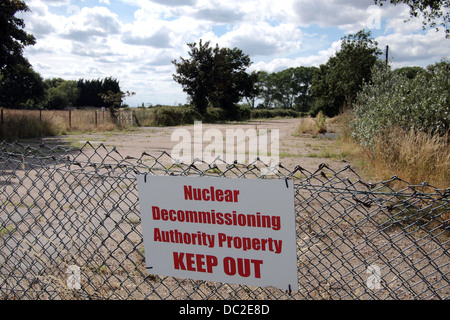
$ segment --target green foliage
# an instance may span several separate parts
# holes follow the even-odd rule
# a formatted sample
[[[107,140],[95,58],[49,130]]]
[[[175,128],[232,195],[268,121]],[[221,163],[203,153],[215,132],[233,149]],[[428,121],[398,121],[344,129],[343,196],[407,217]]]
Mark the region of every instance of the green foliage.
[[[409,67],[404,67],[393,70],[393,72],[407,77],[407,78],[412,80],[413,79],[419,74],[423,72],[425,70],[421,67],[417,66],[407,66]]]
[[[104,105],[108,106],[110,114],[113,119],[117,119],[117,110],[122,104],[124,98],[129,97],[135,95],[135,92],[121,92],[123,91],[114,92],[111,90],[109,90],[105,93],[99,93],[99,95],[103,101]]]
[[[203,120],[203,117],[197,112],[195,108],[188,106],[180,106],[176,107],[166,106],[158,106],[160,107],[148,108],[149,109],[141,108],[137,108],[135,111],[135,115],[138,122],[141,126],[174,126],[194,123],[194,121],[199,120]]]
[[[394,72],[380,64],[374,68],[373,73],[372,83],[366,84],[358,95],[354,110],[354,120],[352,124],[353,135],[358,143],[370,149],[374,147],[377,138],[387,130],[398,127],[406,131],[411,130],[443,135],[450,130],[450,63],[444,60],[428,67],[426,71],[419,73],[412,80],[400,72]]]
[[[47,79],[43,82],[47,85],[47,94],[45,102],[43,104],[43,109],[57,110],[61,110],[67,107],[73,107],[79,97],[79,89],[76,81],[70,80],[66,80],[59,78],[52,79]]]
[[[251,109],[251,113],[250,118],[253,119],[266,119],[270,118],[281,117],[286,118],[284,117],[295,118],[302,117],[304,114],[300,112],[290,109],[280,109],[282,108],[268,109],[263,108],[259,109]]]
[[[256,78],[255,74],[249,74],[245,71],[251,64],[250,58],[239,49],[219,48],[217,44],[214,49],[210,47],[210,42],[203,43],[200,39],[199,44],[195,43],[189,43],[189,59],[180,58],[180,63],[176,60],[172,61],[176,68],[176,73],[172,76],[175,81],[182,85],[183,91],[189,95],[191,102],[199,113],[205,115],[208,105],[224,109],[228,120],[236,120],[238,108],[235,106],[245,97],[253,94]]]
[[[119,82],[118,80],[111,77],[108,77],[104,79],[97,79],[91,80],[79,79],[77,84],[79,91],[79,97],[76,101],[76,107],[104,107],[108,108],[114,106],[115,101],[109,99],[107,103],[101,96],[109,93],[114,94],[121,92]],[[122,101],[120,99],[120,104]]]
[[[29,67],[27,59],[23,57],[23,50],[25,46],[34,45],[36,41],[33,35],[29,34],[24,30],[25,26],[24,20],[14,16],[18,13],[30,11],[24,1],[14,0],[0,0],[0,73],[4,74],[19,65],[25,65]]]
[[[312,67],[302,67],[290,68],[270,74],[264,71],[260,71],[256,73],[258,79],[255,85],[258,93],[257,97],[262,101],[258,106],[260,108],[272,108],[274,107],[288,109],[294,109],[305,112],[310,110],[312,103],[312,98],[309,93],[314,72],[318,68]]]
[[[226,117],[225,111],[223,109],[215,107],[209,107],[206,112],[203,116],[203,121],[206,123],[218,123],[224,121],[224,120]]]
[[[362,30],[355,34],[351,34],[342,38],[341,48],[336,54],[336,56],[330,58],[326,64],[321,66],[315,73],[312,80],[311,93],[316,99],[313,113],[317,113],[321,110],[328,116],[334,116],[338,114],[342,108],[352,104],[363,85],[371,79],[371,71],[377,60],[377,56],[382,53],[377,46],[377,42],[371,38],[371,32]]]
[[[45,86],[42,77],[27,64],[16,66],[8,71],[9,72],[0,75],[0,106],[7,108],[36,108],[44,100],[45,94]]]
[[[410,10],[410,18],[417,18],[420,14],[424,17],[422,22],[424,29],[427,27],[436,28],[438,31],[440,26],[445,28],[447,38],[450,37],[450,30],[447,25],[450,20],[450,0],[390,0],[391,3],[395,5],[400,4],[405,4],[409,6]],[[374,0],[375,4],[383,5],[383,0]]]

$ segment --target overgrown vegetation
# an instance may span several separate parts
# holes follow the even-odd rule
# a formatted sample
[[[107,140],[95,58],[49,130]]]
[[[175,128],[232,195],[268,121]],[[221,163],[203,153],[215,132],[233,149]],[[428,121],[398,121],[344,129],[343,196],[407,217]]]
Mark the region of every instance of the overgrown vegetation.
[[[19,115],[21,116],[12,117],[4,121],[4,123],[0,125],[0,139],[11,140],[15,140],[31,138],[37,138],[47,136],[54,136],[59,134],[62,132],[60,127],[53,121],[46,120],[40,121],[36,116]]]
[[[430,66],[412,78],[408,78],[405,74],[394,72],[380,63],[374,68],[372,82],[364,86],[362,90],[358,95],[354,110],[354,120],[351,124],[352,134],[357,142],[373,151],[379,138],[393,129],[401,129],[406,132],[412,131],[441,135],[445,135],[450,128],[450,65],[448,61],[443,61]]]
[[[315,118],[310,117],[306,117],[302,118],[299,126],[297,130],[296,135],[304,134],[308,134],[313,136],[314,137],[318,136],[320,134],[327,132],[327,118],[321,110],[316,116]]]
[[[346,115],[341,116],[344,126],[343,146],[351,151],[353,158],[364,171],[373,177],[379,179],[387,179],[395,175],[414,184],[426,181],[436,186],[445,188],[449,187],[450,179],[450,138],[449,134],[450,124],[450,63],[444,60],[415,73],[415,76],[408,76],[406,72],[393,71],[381,64],[374,67],[372,82],[364,86],[358,96],[353,110],[348,111]]]
[[[202,115],[193,106],[180,106],[176,107],[170,106],[157,106],[159,107],[143,108],[137,108],[134,112],[138,126],[173,126],[191,124],[195,121],[202,121],[206,123],[221,123],[226,121],[226,111],[221,108],[207,108],[206,112]],[[245,121],[253,119],[264,119],[281,117],[283,118],[288,117],[292,118],[304,116],[304,114],[293,110],[279,109],[252,109],[246,105],[238,105],[236,108],[234,117],[236,121]]]

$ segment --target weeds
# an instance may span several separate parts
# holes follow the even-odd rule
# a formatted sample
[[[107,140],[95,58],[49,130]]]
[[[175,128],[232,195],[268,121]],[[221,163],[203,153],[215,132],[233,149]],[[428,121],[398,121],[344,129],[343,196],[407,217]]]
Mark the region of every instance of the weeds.
[[[32,116],[22,115],[18,117],[12,117],[5,120],[0,126],[0,139],[10,140],[14,140],[38,137],[58,135],[62,132],[59,127],[48,120],[44,120],[40,121],[39,119]]]
[[[315,118],[309,117],[305,117],[301,119],[301,122],[297,130],[296,136],[297,135],[304,134],[308,134],[314,136],[312,137],[316,137],[320,134],[326,133],[327,131],[327,123],[328,117],[324,116],[322,112],[319,112]]]
[[[371,154],[371,164],[374,170],[382,177],[386,177],[394,173],[414,184],[418,184],[424,181],[427,181],[434,185],[439,186],[444,188],[449,187],[450,179],[450,138],[448,133],[443,136],[422,132],[417,132],[413,130],[407,131],[397,128],[388,130],[376,140],[374,151]]]
[[[403,129],[396,127],[384,130],[375,140],[373,147],[369,148],[362,146],[355,141],[347,124],[352,120],[350,120],[351,114],[343,115],[337,120],[342,126],[340,137],[336,145],[340,153],[344,155],[358,167],[359,167],[364,175],[377,180],[386,180],[395,175],[414,184],[419,184],[426,181],[431,185],[441,188],[448,188],[450,184],[450,138],[449,133],[442,135],[435,134],[412,130],[407,131]]]

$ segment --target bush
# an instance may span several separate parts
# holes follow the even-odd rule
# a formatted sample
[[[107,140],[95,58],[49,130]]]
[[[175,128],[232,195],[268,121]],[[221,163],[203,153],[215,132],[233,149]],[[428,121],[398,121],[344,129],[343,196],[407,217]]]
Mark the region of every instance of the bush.
[[[249,106],[247,105],[243,105],[239,107],[239,121],[245,121],[250,119],[251,117],[251,110]]]
[[[216,123],[224,121],[224,120],[226,117],[225,113],[223,109],[214,107],[209,107],[211,108],[207,108],[206,114],[204,115],[203,120],[204,122],[209,123]]]
[[[450,65],[448,61],[443,61],[434,65],[429,66],[427,70],[410,79],[402,74],[393,72],[384,66],[378,65],[374,68],[373,73],[372,83],[365,85],[357,97],[357,101],[354,107],[354,120],[351,125],[353,136],[358,143],[369,149],[373,150],[376,141],[385,130],[397,127],[406,131],[413,130],[417,132],[424,132],[433,134],[444,135],[450,130],[450,112],[449,108],[450,94]]]
[[[194,108],[190,107],[180,107],[162,106],[160,107],[151,108],[147,109],[141,108],[136,109],[135,114],[137,121],[140,126],[174,126],[186,124],[191,124],[198,120],[203,120],[203,118]]]
[[[275,109],[251,109],[250,112],[251,110],[250,118],[253,119],[263,119],[267,118],[284,117],[290,117],[294,118],[301,117],[304,115],[302,113],[291,109],[284,109],[279,108]]]
[[[361,146],[367,156],[363,166],[366,166],[372,176],[385,180],[395,174],[414,184],[426,181],[435,186],[446,188],[450,177],[450,111],[449,107],[450,95],[450,65],[448,61],[441,61],[419,73],[414,77],[401,72],[394,72],[383,66],[379,65],[374,68],[372,82],[364,86],[358,95],[349,124],[350,137]]]

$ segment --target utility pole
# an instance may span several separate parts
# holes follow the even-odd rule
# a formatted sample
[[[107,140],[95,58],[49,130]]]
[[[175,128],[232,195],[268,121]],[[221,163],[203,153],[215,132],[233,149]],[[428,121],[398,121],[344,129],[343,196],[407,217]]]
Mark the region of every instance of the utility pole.
[[[389,51],[389,47],[390,46],[386,45],[386,55],[385,59],[386,67],[388,67],[388,63],[389,61],[388,57]]]

